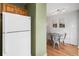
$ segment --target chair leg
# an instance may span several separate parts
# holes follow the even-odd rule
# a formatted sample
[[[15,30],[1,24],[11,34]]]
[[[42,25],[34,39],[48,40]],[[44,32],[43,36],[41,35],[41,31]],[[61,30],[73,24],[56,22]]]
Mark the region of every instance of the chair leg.
[[[58,42],[58,50],[60,48],[60,44]]]
[[[65,45],[64,42],[63,40],[63,45]]]
[[[53,45],[53,48],[55,48],[55,42]]]

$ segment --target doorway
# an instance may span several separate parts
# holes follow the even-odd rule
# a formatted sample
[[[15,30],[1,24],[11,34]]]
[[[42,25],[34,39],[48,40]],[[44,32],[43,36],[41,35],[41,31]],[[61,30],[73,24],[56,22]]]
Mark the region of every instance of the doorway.
[[[78,22],[78,16],[77,18],[78,14],[77,14],[79,9],[79,7],[78,9],[79,4],[75,3],[71,4],[72,3],[48,3],[47,6],[47,55],[50,56],[64,56],[62,55],[67,56],[73,56],[78,55],[78,47],[77,49],[78,45],[77,47],[78,43],[77,45],[78,39],[78,30],[77,32],[78,28],[77,26],[78,26],[77,20]]]

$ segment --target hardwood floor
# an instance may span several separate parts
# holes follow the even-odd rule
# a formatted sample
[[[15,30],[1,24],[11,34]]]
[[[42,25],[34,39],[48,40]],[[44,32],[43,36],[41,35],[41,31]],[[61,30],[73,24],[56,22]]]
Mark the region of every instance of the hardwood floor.
[[[79,55],[79,47],[78,49],[78,57]]]
[[[52,44],[49,44],[52,42],[48,42],[50,43],[47,43],[47,55],[50,56],[77,56],[78,55],[78,51],[77,46],[69,44],[61,45],[63,44],[61,44],[59,49],[55,48],[52,47]]]

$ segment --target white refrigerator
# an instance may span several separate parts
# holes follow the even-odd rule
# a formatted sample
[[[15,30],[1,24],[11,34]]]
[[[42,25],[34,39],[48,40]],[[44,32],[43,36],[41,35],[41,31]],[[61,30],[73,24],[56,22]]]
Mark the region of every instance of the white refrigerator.
[[[3,19],[2,23],[3,25],[3,56],[31,56],[31,17],[27,16],[24,16],[16,14],[5,12],[2,13]]]

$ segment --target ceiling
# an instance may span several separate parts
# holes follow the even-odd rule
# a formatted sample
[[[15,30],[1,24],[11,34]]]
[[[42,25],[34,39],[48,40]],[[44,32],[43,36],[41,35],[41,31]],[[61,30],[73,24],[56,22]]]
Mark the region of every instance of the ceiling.
[[[60,9],[58,10],[63,10],[64,9],[66,14],[66,12],[70,12],[74,11],[79,10],[79,4],[77,3],[48,3],[47,6],[47,16],[49,16],[53,14],[53,12],[58,12],[55,10]]]

